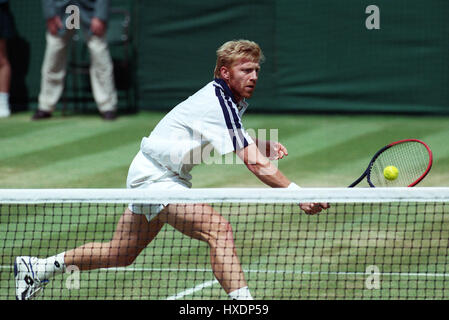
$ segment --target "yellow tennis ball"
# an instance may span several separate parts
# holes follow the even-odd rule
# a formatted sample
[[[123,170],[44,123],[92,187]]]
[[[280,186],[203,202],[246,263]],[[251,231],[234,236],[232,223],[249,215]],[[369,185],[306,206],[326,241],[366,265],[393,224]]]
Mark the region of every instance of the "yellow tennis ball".
[[[399,171],[398,171],[397,167],[393,166],[387,166],[386,168],[385,166],[383,173],[384,173],[384,177],[388,180],[393,180],[397,179]]]

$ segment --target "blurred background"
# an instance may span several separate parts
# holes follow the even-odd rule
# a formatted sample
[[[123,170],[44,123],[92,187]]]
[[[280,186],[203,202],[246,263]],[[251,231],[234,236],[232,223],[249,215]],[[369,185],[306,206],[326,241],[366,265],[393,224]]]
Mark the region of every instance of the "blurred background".
[[[109,37],[115,41],[120,33],[128,35],[127,43],[110,45],[115,62],[118,86],[121,91],[120,105],[123,110],[168,110],[212,79],[216,49],[227,40],[245,38],[259,42],[266,56],[256,94],[252,101],[252,111],[371,112],[449,113],[449,24],[447,20],[449,2],[442,0],[421,1],[417,0],[348,0],[342,1],[320,0],[239,0],[193,1],[111,0],[111,9],[125,10],[129,15],[129,28],[125,31],[118,26],[125,18],[119,14],[111,14]],[[13,68],[12,93],[13,111],[35,109],[40,86],[40,72],[45,46],[45,21],[42,14],[41,1],[14,0],[9,3],[16,22],[18,34],[10,49]],[[380,8],[380,29],[368,30],[364,24],[369,15],[364,11],[372,3]],[[65,94],[68,110],[73,106],[73,80],[69,73]],[[78,41],[72,53],[79,60],[84,58],[83,41]],[[89,91],[80,87],[77,94],[86,94],[85,101],[95,107]],[[125,95],[132,89],[132,99]],[[87,79],[83,85],[89,85],[88,75],[84,75]],[[122,63],[126,58],[129,65]]]

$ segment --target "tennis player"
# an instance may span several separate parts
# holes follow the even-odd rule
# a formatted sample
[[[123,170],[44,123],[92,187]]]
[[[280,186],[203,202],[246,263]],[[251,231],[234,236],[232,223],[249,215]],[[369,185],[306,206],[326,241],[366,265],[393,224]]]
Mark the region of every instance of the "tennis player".
[[[244,129],[241,118],[247,107],[246,99],[251,97],[256,87],[261,63],[264,59],[262,51],[256,43],[247,40],[228,41],[217,50],[217,60],[214,73],[215,79],[173,109],[159,122],[150,135],[142,140],[140,149],[130,166],[127,181],[127,188],[143,188],[151,190],[182,190],[191,187],[191,170],[199,161],[192,161],[203,155],[203,150],[210,146],[222,155],[234,151],[243,161],[249,170],[268,186],[275,188],[300,188],[286,177],[268,158],[281,159],[289,153],[281,143],[253,139]],[[207,204],[170,204],[146,205],[133,203],[129,205],[120,219],[111,241],[103,243],[89,243],[75,249],[44,259],[33,257],[17,257],[14,266],[17,299],[32,299],[43,287],[54,274],[63,273],[66,267],[73,265],[82,270],[129,266],[139,254],[156,236],[164,224],[168,224],[189,237],[207,242],[210,248],[210,259],[214,275],[231,299],[253,300],[246,282],[242,268],[236,253],[231,225],[222,215]],[[326,203],[304,203],[299,206],[308,214],[315,214],[329,207]]]

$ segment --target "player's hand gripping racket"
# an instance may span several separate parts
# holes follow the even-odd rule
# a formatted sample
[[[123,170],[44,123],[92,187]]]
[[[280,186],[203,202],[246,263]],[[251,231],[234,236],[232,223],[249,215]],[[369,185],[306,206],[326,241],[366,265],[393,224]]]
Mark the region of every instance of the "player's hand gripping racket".
[[[394,142],[380,149],[373,157],[364,173],[358,179],[352,183],[349,187],[353,187],[360,183],[366,177],[369,187],[412,187],[422,181],[429,172],[432,166],[433,159],[431,150],[428,145],[421,141],[416,139],[407,139]]]

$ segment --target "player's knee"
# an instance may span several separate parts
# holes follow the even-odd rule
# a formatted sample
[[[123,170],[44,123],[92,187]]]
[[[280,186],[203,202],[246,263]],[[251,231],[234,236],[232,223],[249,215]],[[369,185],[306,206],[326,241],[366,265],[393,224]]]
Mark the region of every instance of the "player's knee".
[[[226,235],[232,235],[233,233],[232,225],[227,221],[226,221],[223,226],[223,230]]]
[[[207,242],[208,242],[210,246],[215,247],[225,247],[229,246],[228,242],[233,242],[233,230],[231,224],[227,221],[222,221],[218,224],[217,224],[214,230],[208,234]]]

